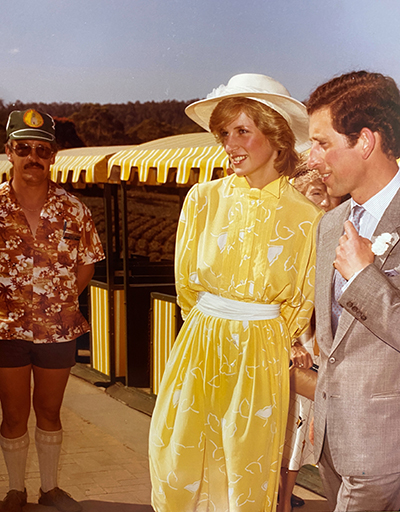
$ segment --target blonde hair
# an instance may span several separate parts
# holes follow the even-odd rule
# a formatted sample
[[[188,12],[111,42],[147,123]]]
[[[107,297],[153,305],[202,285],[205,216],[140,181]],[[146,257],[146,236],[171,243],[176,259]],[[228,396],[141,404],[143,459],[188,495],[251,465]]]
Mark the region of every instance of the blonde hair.
[[[263,103],[255,100],[244,97],[234,97],[225,99],[219,102],[213,111],[210,119],[209,128],[219,142],[221,142],[221,133],[225,127],[236,119],[241,113],[245,113],[250,118],[251,118],[257,127],[268,139],[271,144],[277,151],[278,155],[274,163],[274,167],[279,174],[291,177],[295,172],[296,167],[299,161],[299,157],[295,149],[295,136],[287,121],[277,112]]]

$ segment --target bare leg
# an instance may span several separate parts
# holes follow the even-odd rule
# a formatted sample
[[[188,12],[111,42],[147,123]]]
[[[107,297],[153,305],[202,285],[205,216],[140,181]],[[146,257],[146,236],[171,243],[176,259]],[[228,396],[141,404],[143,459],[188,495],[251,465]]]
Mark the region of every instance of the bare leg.
[[[0,430],[0,443],[9,476],[9,486],[10,490],[19,492],[19,496],[14,496],[15,499],[22,504],[26,502],[25,483],[25,472],[29,443],[29,437],[27,429],[27,425],[30,412],[30,394],[31,364],[23,367],[9,368],[0,368],[0,398],[3,414],[3,418]]]
[[[33,404],[37,420],[37,425],[41,430],[54,432],[61,429],[60,412],[64,393],[70,372],[70,368],[64,369],[46,369],[33,366],[34,381]]]
[[[296,481],[298,473],[298,471],[291,471],[286,468],[282,467],[281,470],[281,476],[279,490],[279,501],[278,512],[292,512],[291,498]]]
[[[23,436],[27,431],[27,425],[30,412],[30,391],[31,365],[14,368],[0,368],[0,398],[3,414],[3,418],[0,431],[1,435],[9,439],[14,439]]]

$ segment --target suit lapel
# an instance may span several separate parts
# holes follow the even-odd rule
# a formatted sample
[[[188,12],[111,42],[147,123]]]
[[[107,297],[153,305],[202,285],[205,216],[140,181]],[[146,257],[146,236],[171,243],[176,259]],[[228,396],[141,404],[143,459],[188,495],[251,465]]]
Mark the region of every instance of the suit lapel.
[[[390,233],[392,236],[392,240],[386,252],[380,256],[375,256],[374,264],[380,269],[381,269],[393,249],[400,239],[399,210],[400,212],[400,190],[399,190],[384,213],[373,235],[375,238],[383,233]],[[331,352],[335,350],[352,324],[356,319],[344,309],[343,310],[339,322],[334,341],[332,345]],[[347,211],[347,217],[349,213],[349,208]],[[346,220],[346,216],[342,221]]]
[[[384,213],[373,235],[375,238],[383,233],[390,233],[392,236],[392,241],[390,242],[388,250],[382,256],[376,256],[374,262],[377,267],[381,269],[393,249],[400,239],[400,221],[399,217],[400,205],[400,190],[399,190]]]

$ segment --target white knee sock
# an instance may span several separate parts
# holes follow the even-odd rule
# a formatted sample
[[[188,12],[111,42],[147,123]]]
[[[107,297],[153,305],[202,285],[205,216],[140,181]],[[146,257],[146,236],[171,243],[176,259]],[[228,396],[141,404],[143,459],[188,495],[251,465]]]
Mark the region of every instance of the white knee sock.
[[[62,436],[62,429],[53,432],[41,430],[40,428],[36,427],[35,437],[36,447],[38,455],[39,465],[41,480],[41,488],[44,493],[58,486],[58,463],[61,450]]]
[[[9,476],[9,488],[10,490],[14,489],[20,491],[24,491],[25,487],[25,474],[29,443],[29,435],[27,431],[23,436],[13,439],[6,438],[0,435],[0,443]]]

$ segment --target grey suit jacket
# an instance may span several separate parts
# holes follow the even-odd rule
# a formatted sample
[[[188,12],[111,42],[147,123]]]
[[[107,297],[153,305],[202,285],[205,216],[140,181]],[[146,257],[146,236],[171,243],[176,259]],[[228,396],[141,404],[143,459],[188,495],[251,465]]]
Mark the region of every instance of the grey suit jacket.
[[[383,256],[376,256],[374,263],[365,268],[345,290],[339,301],[343,308],[335,338],[332,337],[331,322],[331,294],[335,251],[350,209],[350,200],[323,216],[318,229],[316,280],[316,334],[321,354],[321,361],[315,400],[315,452],[318,460],[321,454],[325,433],[327,431],[332,457],[336,468],[342,476],[361,475],[370,476],[400,472],[400,242],[400,190],[385,212],[375,231],[375,236],[387,232],[393,235],[392,243]]]

